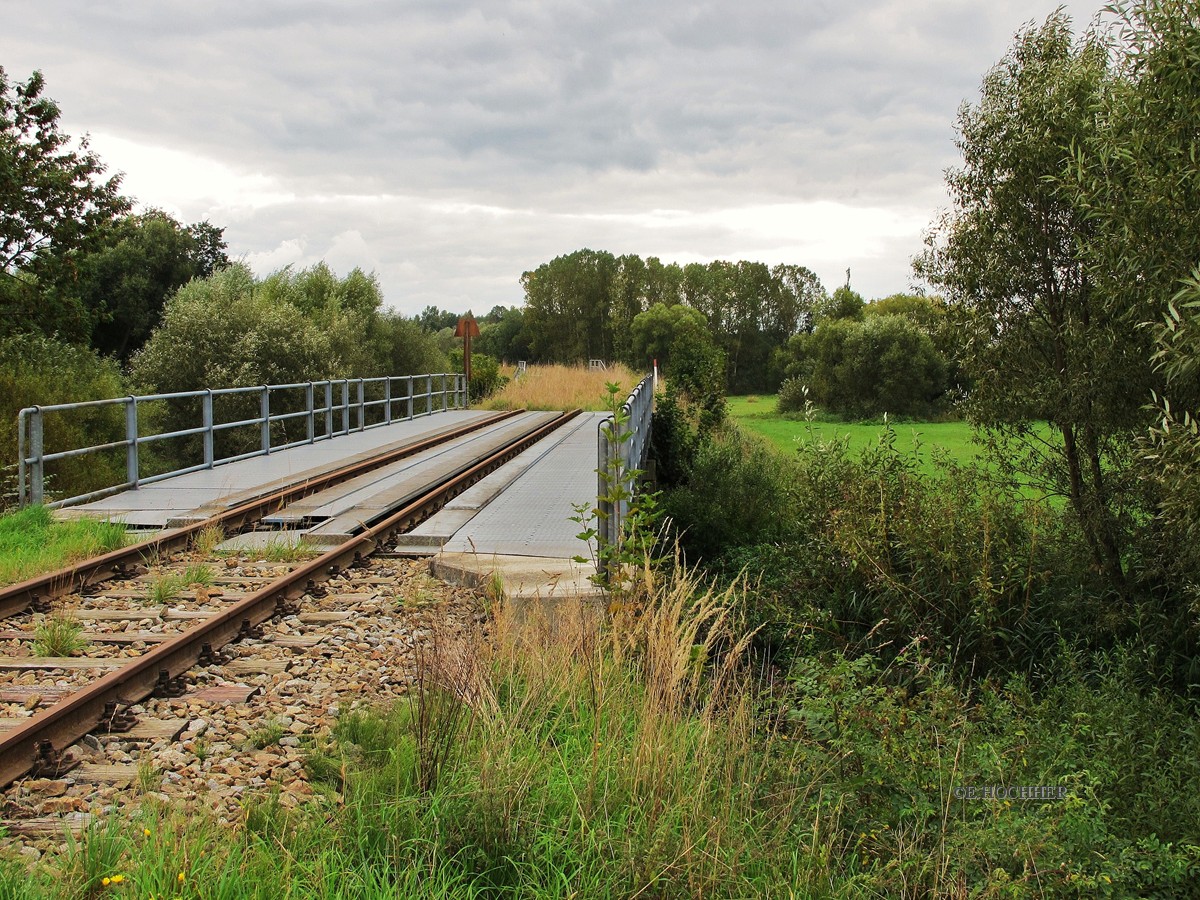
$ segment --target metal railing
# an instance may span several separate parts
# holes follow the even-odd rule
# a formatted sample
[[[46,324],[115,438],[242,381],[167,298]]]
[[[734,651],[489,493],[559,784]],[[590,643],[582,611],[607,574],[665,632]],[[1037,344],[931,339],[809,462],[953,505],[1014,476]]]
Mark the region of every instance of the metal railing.
[[[636,491],[636,476],[644,467],[649,446],[654,395],[654,376],[649,374],[634,389],[621,407],[621,414],[616,420],[610,415],[598,424],[598,480],[597,523],[598,541],[601,546],[617,546],[629,509],[630,499]]]
[[[179,475],[322,440],[467,405],[467,386],[464,374],[437,373],[424,375],[332,380],[135,396],[24,408],[18,414],[18,495],[21,505],[45,503],[47,464],[76,457],[124,451],[125,482],[46,504],[55,507],[78,503]],[[124,408],[124,437],[96,445],[45,452],[45,422],[48,415],[91,414],[114,407]],[[151,443],[190,438],[197,442],[198,463],[144,476],[139,448]],[[140,434],[139,406],[169,404],[165,420],[174,422],[198,414],[199,424],[157,433]],[[222,405],[236,417],[222,422],[214,411]],[[222,438],[231,438],[238,431],[239,439],[223,441],[230,447],[218,448]],[[303,437],[296,437],[296,423],[302,423]],[[257,415],[246,416],[245,410],[257,406]]]

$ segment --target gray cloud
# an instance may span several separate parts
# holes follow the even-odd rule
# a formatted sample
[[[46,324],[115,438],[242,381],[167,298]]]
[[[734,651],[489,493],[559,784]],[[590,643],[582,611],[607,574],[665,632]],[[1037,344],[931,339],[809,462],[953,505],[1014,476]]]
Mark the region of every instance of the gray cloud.
[[[1053,4],[1022,0],[986,4],[959,0],[854,0],[631,3],[624,0],[468,3],[451,0],[333,4],[310,2],[184,4],[128,0],[100,4],[46,0],[38,16],[11,17],[0,41],[0,63],[17,79],[40,67],[71,132],[93,131],[142,201],[226,225],[231,247],[261,268],[326,258],[342,271],[355,265],[378,270],[390,303],[412,313],[428,302],[450,307],[518,302],[520,271],[582,246],[689,260],[757,254],[812,266],[832,285],[849,265],[863,293],[879,296],[908,286],[908,258],[920,249],[920,230],[945,200],[941,172],[954,163],[953,118],[1022,23],[1051,13]]]

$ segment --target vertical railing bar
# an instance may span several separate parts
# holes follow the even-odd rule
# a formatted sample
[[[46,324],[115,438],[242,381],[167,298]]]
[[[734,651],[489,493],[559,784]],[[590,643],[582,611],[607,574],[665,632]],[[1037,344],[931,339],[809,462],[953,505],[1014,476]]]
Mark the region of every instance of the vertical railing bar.
[[[135,396],[129,396],[126,400],[126,437],[127,449],[126,453],[127,473],[127,483],[136,489],[139,479],[137,400]]]
[[[385,380],[384,385],[384,394],[385,424],[391,425],[392,421],[392,377],[388,376]]]
[[[414,381],[414,377],[410,375],[411,376],[407,376],[407,418],[411,421],[414,417],[414,404],[413,399]]]
[[[271,451],[270,410],[270,389],[269,385],[262,385],[260,397],[261,433],[261,447],[263,455],[269,455]]]
[[[26,442],[26,430],[28,423],[28,416],[27,411],[23,409],[18,414],[18,493],[17,498],[18,506],[23,508],[27,505],[26,486],[27,481]]]
[[[213,394],[210,388],[202,399],[202,423],[204,428],[203,441],[203,462],[206,468],[214,467]]]
[[[30,455],[33,460],[30,489],[32,504],[37,505],[44,502],[44,429],[43,414],[39,406],[34,406],[30,421]]]
[[[306,419],[306,436],[307,442],[311,444],[315,442],[315,385],[312,381],[305,385]]]

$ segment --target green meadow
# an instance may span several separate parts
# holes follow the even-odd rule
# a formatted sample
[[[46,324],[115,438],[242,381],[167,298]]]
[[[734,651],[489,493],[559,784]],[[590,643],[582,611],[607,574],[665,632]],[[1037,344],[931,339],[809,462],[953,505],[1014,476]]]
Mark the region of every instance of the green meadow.
[[[885,426],[883,422],[857,423],[822,421],[808,421],[796,414],[777,413],[777,396],[751,396],[729,397],[728,406],[730,414],[744,429],[764,437],[778,448],[786,452],[794,450],[802,442],[846,440],[851,453],[856,454],[877,443]],[[966,463],[978,458],[981,447],[972,440],[973,426],[961,421],[941,422],[921,422],[900,421],[890,423],[897,437],[897,449],[915,450],[919,456],[923,473],[932,475],[936,453],[943,452],[956,461]]]

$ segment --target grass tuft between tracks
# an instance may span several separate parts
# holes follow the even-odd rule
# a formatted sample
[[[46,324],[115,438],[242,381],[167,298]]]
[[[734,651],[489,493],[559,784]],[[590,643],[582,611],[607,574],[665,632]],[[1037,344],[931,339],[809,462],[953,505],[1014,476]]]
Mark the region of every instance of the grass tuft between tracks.
[[[92,556],[118,549],[124,544],[126,529],[121,523],[93,520],[55,521],[50,511],[43,506],[34,506],[0,517],[0,585],[16,583],[88,558]]]

